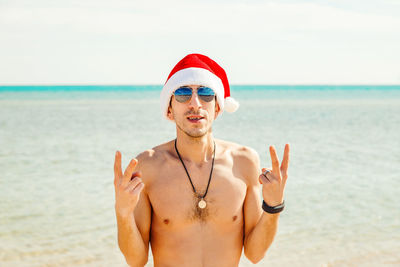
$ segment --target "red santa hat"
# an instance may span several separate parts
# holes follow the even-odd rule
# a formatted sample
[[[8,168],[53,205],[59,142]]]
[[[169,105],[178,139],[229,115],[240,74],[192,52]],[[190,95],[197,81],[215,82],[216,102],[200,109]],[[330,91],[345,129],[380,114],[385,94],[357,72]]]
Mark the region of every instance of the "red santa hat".
[[[217,100],[221,111],[225,110],[229,112],[234,112],[239,108],[239,103],[230,96],[230,89],[226,73],[223,68],[218,65],[215,61],[204,55],[198,54],[189,54],[177,63],[169,75],[161,91],[160,102],[162,113],[168,119],[167,114],[171,96],[175,90],[182,86],[189,85],[200,85],[209,87],[215,91]]]

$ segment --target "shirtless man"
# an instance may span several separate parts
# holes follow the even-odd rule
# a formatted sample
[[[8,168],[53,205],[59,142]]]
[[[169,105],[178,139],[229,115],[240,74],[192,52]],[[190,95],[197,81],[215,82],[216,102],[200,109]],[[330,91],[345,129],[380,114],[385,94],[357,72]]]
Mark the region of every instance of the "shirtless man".
[[[161,94],[161,105],[164,115],[176,124],[176,139],[139,154],[136,159],[132,159],[123,174],[121,167],[121,153],[117,151],[115,157],[114,171],[115,175],[114,183],[116,200],[115,205],[118,229],[118,244],[129,266],[144,266],[148,260],[149,242],[151,246],[155,267],[180,266],[230,267],[238,266],[242,251],[251,262],[256,263],[262,259],[273,240],[277,230],[279,213],[283,208],[284,190],[288,174],[289,154],[289,145],[286,144],[282,161],[280,165],[274,146],[269,147],[272,163],[272,169],[260,169],[258,154],[250,148],[214,138],[212,132],[212,123],[224,108],[233,111],[237,103],[230,96],[226,75],[222,68],[208,57],[198,54],[190,54],[180,61],[171,72]],[[260,182],[262,186],[263,205],[259,192]]]

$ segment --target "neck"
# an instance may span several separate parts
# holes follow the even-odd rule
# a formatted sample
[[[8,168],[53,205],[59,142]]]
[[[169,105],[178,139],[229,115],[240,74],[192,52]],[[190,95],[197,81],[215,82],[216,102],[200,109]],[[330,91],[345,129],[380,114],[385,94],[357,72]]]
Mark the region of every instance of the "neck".
[[[177,148],[182,158],[189,161],[193,162],[196,164],[201,165],[211,160],[212,160],[214,149],[214,139],[211,132],[201,137],[191,137],[185,134],[178,131],[177,136]]]

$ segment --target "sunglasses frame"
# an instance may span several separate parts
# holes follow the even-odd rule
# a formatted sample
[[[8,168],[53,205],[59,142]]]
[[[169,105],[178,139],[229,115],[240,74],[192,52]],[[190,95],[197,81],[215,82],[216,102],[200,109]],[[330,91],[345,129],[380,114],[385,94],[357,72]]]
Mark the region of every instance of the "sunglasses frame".
[[[187,86],[182,86],[178,88],[177,88],[173,93],[177,102],[181,103],[185,103],[191,100],[191,99],[193,95],[193,90],[191,87]],[[215,91],[212,88],[204,86],[201,86],[196,89],[197,90],[197,94],[200,100],[201,100],[208,103],[215,99],[216,95]],[[176,95],[175,92],[180,89],[184,89],[182,88],[189,89],[190,89],[191,93],[190,95]],[[214,93],[213,95],[206,95],[198,94],[198,90],[202,88],[206,88],[209,89]]]

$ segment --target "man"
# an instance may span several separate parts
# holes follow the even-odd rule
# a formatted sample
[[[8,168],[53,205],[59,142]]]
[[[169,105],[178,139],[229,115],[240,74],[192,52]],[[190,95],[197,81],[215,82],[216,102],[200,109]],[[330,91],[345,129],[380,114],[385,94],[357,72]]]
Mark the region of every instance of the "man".
[[[285,146],[284,157],[280,166],[274,147],[270,147],[272,170],[262,169],[262,174],[259,165],[259,157],[255,151],[247,147],[214,138],[212,132],[212,123],[223,110],[235,111],[239,104],[230,97],[229,84],[224,70],[214,61],[204,55],[190,54],[181,60],[171,72],[161,92],[161,106],[164,116],[176,124],[176,139],[155,147],[142,153],[135,159],[131,160],[126,170],[122,173],[120,151],[116,152],[114,169],[115,175],[114,183],[116,198],[115,206],[118,229],[118,244],[129,266],[144,266],[148,259],[149,242],[151,246],[155,266],[210,266],[227,267],[238,266],[243,247],[247,258],[254,263],[261,260],[272,242],[277,230],[279,213],[284,208],[283,197],[289,161],[289,144]],[[259,183],[262,184],[263,204],[259,195]]]

